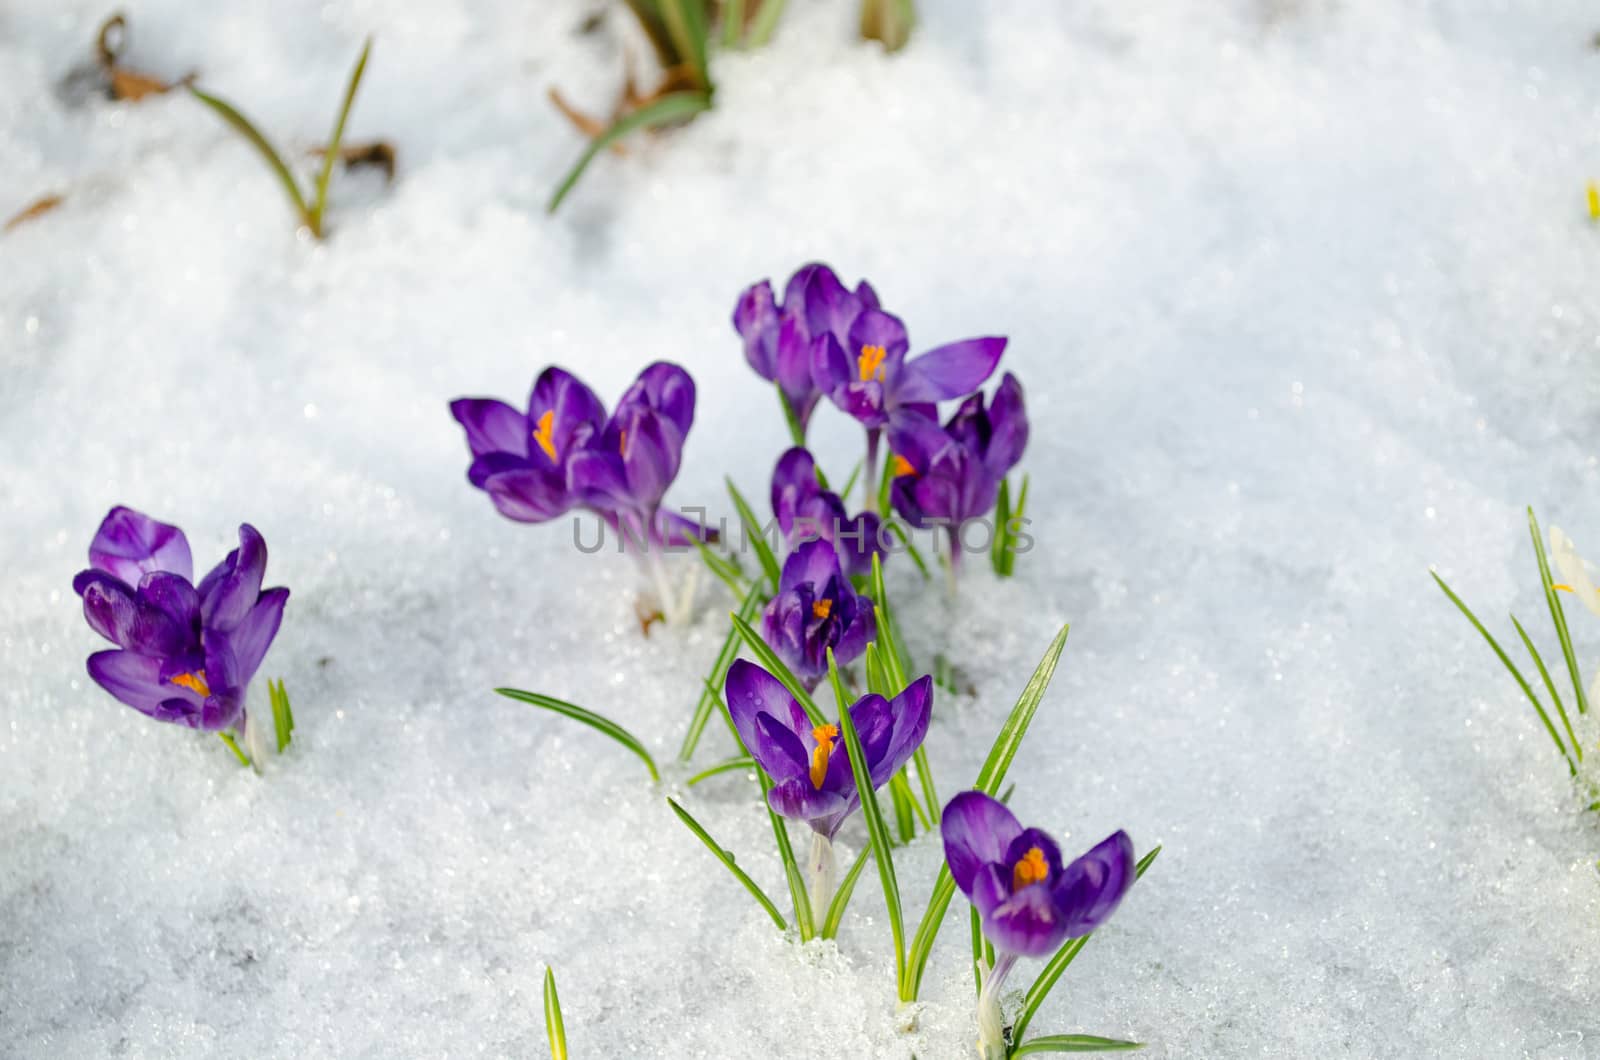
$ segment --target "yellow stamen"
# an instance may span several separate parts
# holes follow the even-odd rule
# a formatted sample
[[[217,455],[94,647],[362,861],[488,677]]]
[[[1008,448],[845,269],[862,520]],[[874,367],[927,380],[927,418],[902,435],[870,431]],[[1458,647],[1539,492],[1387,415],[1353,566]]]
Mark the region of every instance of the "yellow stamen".
[[[886,356],[886,350],[884,346],[864,345],[858,359],[859,376],[861,381],[867,381],[875,379],[882,380],[882,364]]]
[[[1590,219],[1600,220],[1600,186],[1591,181],[1587,188],[1587,199]]]
[[[210,695],[210,689],[203,673],[199,671],[182,673],[169,678],[170,683],[183,687],[203,697]]]
[[[818,619],[825,619],[830,616],[833,603],[832,599],[822,599],[813,601],[812,608],[813,616]]]
[[[541,414],[537,422],[537,428],[532,436],[534,440],[553,463],[558,461],[558,456],[553,440],[553,423],[554,415],[553,410],[548,410]]]
[[[909,475],[914,477],[917,473],[915,467],[903,455],[895,454],[892,458],[892,465],[893,477],[897,478]]]
[[[1049,867],[1041,848],[1034,847],[1029,849],[1022,859],[1018,861],[1013,870],[1013,892],[1029,885],[1046,880],[1049,874]]]
[[[1552,584],[1552,589],[1559,591],[1569,592],[1576,592],[1573,588],[1564,584]]]
[[[619,452],[625,455],[627,442],[627,428],[622,428],[619,433],[620,434],[619,443]]]
[[[815,788],[820,789],[826,777],[829,761],[835,742],[839,736],[839,728],[831,723],[814,727],[812,734],[818,745],[813,751],[810,772],[810,778]]]

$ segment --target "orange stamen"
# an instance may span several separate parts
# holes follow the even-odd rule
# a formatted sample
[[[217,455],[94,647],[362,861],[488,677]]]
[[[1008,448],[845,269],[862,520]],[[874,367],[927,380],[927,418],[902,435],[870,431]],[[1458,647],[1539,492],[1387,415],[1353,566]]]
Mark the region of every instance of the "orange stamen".
[[[858,358],[859,377],[861,381],[867,381],[875,379],[882,380],[882,365],[886,355],[886,347],[873,345],[864,345]]]
[[[917,473],[915,467],[903,455],[895,454],[892,458],[892,465],[893,477],[897,478],[909,475],[914,477]]]
[[[208,697],[211,693],[203,672],[198,671],[182,673],[169,678],[170,683],[183,687],[203,697]]]
[[[619,443],[619,452],[625,455],[627,442],[627,428],[622,428],[619,433],[620,434]]]
[[[839,736],[839,728],[831,723],[814,727],[812,734],[818,745],[813,751],[810,772],[810,778],[815,788],[821,789],[826,776],[830,758],[835,742]]]
[[[833,600],[824,598],[826,599],[815,600],[812,605],[812,612],[814,617],[818,619],[825,619],[830,617]]]
[[[1032,884],[1046,880],[1049,874],[1049,867],[1041,847],[1034,847],[1029,849],[1022,859],[1017,862],[1013,871],[1013,892]]]
[[[548,410],[541,414],[537,422],[537,428],[533,435],[533,439],[540,447],[552,462],[557,462],[558,456],[553,440],[553,410]]]

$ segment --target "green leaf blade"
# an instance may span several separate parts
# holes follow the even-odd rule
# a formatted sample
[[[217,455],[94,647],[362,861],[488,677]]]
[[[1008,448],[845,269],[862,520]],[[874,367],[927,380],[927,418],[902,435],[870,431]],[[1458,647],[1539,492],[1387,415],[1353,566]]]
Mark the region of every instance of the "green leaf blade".
[[[1003,726],[978,777],[975,787],[991,796],[996,795],[1010,765],[1019,749],[1034,715],[1050,683],[1066,643],[1070,627],[1064,624],[1045,653]]]
[[[780,930],[787,930],[787,923],[775,905],[755,881],[736,864],[732,855],[711,837],[692,815],[669,796],[667,802],[680,821],[689,828],[760,904]]]
[[[659,782],[660,776],[653,758],[642,742],[627,729],[594,712],[571,703],[538,693],[508,688],[496,688],[495,692],[508,698],[554,712],[589,726],[610,737],[637,755],[644,761],[653,782]]]
[[[1143,1043],[1090,1035],[1057,1035],[1037,1038],[1014,1049],[1009,1056],[1014,1058],[1051,1053],[1080,1053],[1136,1050],[1143,1048]]]
[[[190,93],[218,115],[232,128],[252,145],[276,176],[293,206],[299,222],[311,228],[311,216],[303,195],[286,163],[273,145],[244,115],[228,102],[189,85]]]
[[[369,36],[366,40],[358,61],[352,71],[324,156],[322,166],[316,181],[314,199],[310,212],[312,233],[320,238],[333,167],[340,154],[340,150],[348,117],[351,110],[370,55],[373,39]]]
[[[665,95],[620,119],[591,141],[553,194],[546,211],[553,214],[576,184],[592,160],[613,143],[633,132],[688,119],[711,108],[709,94],[699,91],[682,91]]]
[[[568,1060],[568,1051],[564,1024],[553,969],[547,965],[543,991],[544,1015],[552,1060]]]

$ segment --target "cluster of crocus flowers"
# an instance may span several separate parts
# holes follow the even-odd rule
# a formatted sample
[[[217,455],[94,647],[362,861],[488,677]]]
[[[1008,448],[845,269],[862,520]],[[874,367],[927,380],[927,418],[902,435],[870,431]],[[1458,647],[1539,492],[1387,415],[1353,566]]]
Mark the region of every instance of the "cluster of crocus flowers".
[[[1003,803],[980,791],[966,791],[953,798],[944,809],[940,824],[948,867],[957,886],[977,910],[984,935],[994,947],[997,959],[984,977],[978,1005],[979,1053],[986,1060],[1004,1060],[1008,1052],[999,1000],[1005,978],[1018,958],[1050,955],[1065,940],[1089,934],[1110,918],[1136,877],[1131,839],[1119,830],[1070,863],[1063,864],[1058,844],[1042,830],[1023,827]]]
[[[694,418],[696,394],[693,378],[679,365],[659,361],[645,368],[622,396],[609,418],[601,401],[587,385],[562,368],[550,367],[537,376],[525,411],[493,398],[461,398],[451,403],[452,414],[463,427],[472,459],[467,475],[470,484],[486,492],[497,509],[510,520],[544,523],[578,507],[597,513],[638,556],[647,557],[664,609],[673,608],[662,579],[657,553],[666,542],[686,543],[700,532],[693,522],[661,509],[662,499],[679,471],[683,449]]]
[[[967,397],[943,427],[927,412],[909,412],[897,418],[890,430],[892,474],[891,500],[896,513],[917,529],[947,527],[951,537],[951,564],[957,563],[960,552],[960,527],[965,522],[982,517],[995,508],[1000,483],[1021,458],[1028,439],[1029,427],[1021,384],[1008,371],[986,407],[982,392]]]
[[[872,599],[856,592],[840,563],[839,556],[830,542],[818,538],[798,545],[784,562],[777,592],[763,612],[761,630],[763,638],[808,688],[814,687],[827,672],[829,650],[841,667],[856,661],[877,634]]]
[[[832,545],[846,574],[853,578],[869,575],[873,556],[885,557],[886,553],[880,534],[882,527],[879,515],[866,510],[850,518],[841,497],[820,485],[814,459],[806,448],[793,447],[781,456],[774,471],[771,487],[771,505],[785,544],[791,551],[808,540],[823,540]]]
[[[815,724],[782,682],[755,663],[740,659],[729,668],[724,687],[726,705],[740,739],[749,754],[774,783],[767,796],[773,810],[784,817],[805,822],[815,833],[809,869],[811,904],[819,919],[825,912],[832,885],[832,841],[843,823],[860,807],[862,794],[857,788],[840,726],[836,723]],[[924,675],[892,699],[870,693],[848,707],[851,721],[859,737],[874,790],[885,784],[909,761],[926,736],[932,710],[932,678]]]
[[[945,344],[911,359],[907,328],[899,318],[883,310],[874,289],[865,280],[850,292],[827,265],[811,264],[800,269],[788,282],[782,304],[776,301],[769,281],[763,280],[742,292],[733,316],[734,327],[743,339],[747,360],[763,379],[777,382],[803,434],[819,398],[826,396],[835,406],[862,424],[867,433],[865,486],[869,509],[876,503],[878,449],[882,432],[905,414],[936,415],[938,402],[963,398],[977,390],[993,374],[1008,342],[1004,337],[976,337]]]
[[[245,723],[245,692],[277,633],[289,592],[286,588],[262,588],[268,550],[260,534],[248,524],[239,526],[240,545],[195,585],[190,547],[182,530],[125,507],[114,507],[103,521],[89,547],[89,568],[79,573],[72,582],[90,626],[118,648],[91,654],[86,665],[91,678],[119,701],[156,720],[223,734]]]
[[[787,281],[782,302],[776,300],[770,280],[761,280],[740,294],[733,316],[733,326],[742,339],[747,361],[759,377],[778,384],[803,433],[821,395],[812,373],[812,349],[815,342],[828,336],[839,342],[847,341],[852,326],[862,311],[879,308],[877,294],[865,280],[852,291],[846,288],[831,268],[814,262],[802,267]]]

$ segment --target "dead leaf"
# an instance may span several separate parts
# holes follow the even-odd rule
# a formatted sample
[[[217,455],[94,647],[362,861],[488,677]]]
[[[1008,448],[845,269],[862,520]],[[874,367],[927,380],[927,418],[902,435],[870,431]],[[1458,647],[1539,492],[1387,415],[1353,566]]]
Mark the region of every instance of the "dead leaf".
[[[387,141],[380,140],[342,145],[339,154],[340,160],[346,168],[372,167],[380,169],[384,175],[386,183],[392,183],[395,179],[397,164],[397,153],[393,145]],[[325,157],[328,148],[324,145],[312,149],[312,153],[320,157]]]
[[[37,218],[59,207],[65,200],[64,195],[54,194],[48,194],[39,198],[11,217],[0,227],[0,231],[8,232],[21,225]]]
[[[114,100],[136,102],[149,96],[163,94],[192,83],[198,75],[193,71],[174,83],[118,65],[118,58],[126,46],[127,28],[126,16],[119,12],[114,14],[103,23],[98,34],[96,46],[98,62],[107,80],[109,93]]]

